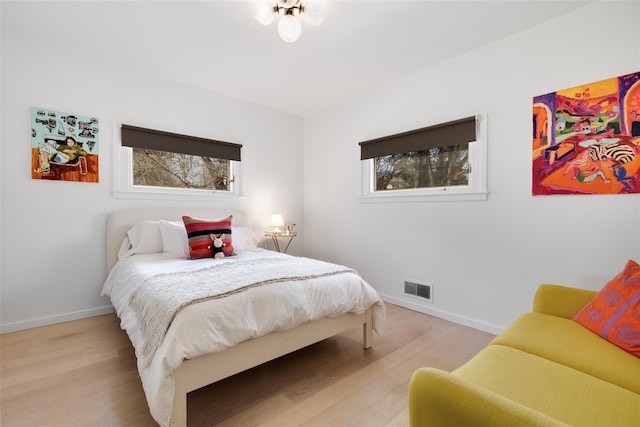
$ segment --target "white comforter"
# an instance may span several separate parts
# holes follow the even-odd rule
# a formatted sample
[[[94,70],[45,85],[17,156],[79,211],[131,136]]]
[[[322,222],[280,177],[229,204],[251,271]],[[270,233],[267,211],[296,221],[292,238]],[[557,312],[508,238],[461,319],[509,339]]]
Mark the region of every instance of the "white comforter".
[[[111,271],[103,287],[102,295],[109,296],[121,321],[121,327],[128,333],[136,352],[138,368],[152,416],[162,426],[168,425],[170,421],[174,391],[172,372],[179,367],[183,360],[194,358],[207,353],[222,351],[244,341],[278,331],[287,330],[308,321],[330,316],[338,316],[348,312],[361,313],[373,305],[373,328],[380,336],[383,332],[385,317],[384,304],[374,289],[356,273],[350,273],[298,281],[286,281],[253,288],[221,298],[187,306],[177,315],[150,363],[144,360],[141,350],[143,341],[140,328],[135,314],[129,303],[132,292],[147,279],[159,274],[200,269],[214,263],[233,263],[237,260],[273,257],[290,257],[282,254],[257,248],[251,248],[239,252],[237,256],[216,260],[209,259],[187,260],[180,258],[169,258],[163,254],[139,254],[120,260]]]

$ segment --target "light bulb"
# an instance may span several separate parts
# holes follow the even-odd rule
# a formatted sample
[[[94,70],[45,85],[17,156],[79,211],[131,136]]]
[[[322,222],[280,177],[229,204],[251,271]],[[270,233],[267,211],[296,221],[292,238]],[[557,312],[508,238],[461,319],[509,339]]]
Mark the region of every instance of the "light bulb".
[[[275,18],[275,14],[274,7],[267,3],[261,3],[258,7],[256,11],[255,18],[258,22],[265,26],[267,26],[271,24]]]
[[[300,37],[302,28],[300,23],[298,19],[291,15],[286,15],[280,19],[278,26],[278,31],[281,38],[286,42],[295,42]]]

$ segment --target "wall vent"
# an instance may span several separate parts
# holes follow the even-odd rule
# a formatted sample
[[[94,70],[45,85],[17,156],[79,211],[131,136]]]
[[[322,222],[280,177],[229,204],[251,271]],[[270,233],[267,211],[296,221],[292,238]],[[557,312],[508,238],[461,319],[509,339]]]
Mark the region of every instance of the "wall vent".
[[[406,280],[404,282],[404,293],[410,295],[416,296],[425,299],[430,302],[433,302],[433,296],[432,289],[433,285],[428,283],[419,283],[414,281]]]

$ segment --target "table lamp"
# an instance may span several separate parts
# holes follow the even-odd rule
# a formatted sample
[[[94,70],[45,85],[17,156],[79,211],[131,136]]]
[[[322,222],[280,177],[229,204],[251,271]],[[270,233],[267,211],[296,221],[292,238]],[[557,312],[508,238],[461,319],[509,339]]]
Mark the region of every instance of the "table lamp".
[[[273,226],[274,227],[272,231],[274,233],[280,233],[283,231],[278,227],[285,226],[283,218],[281,214],[272,214],[271,217],[271,226]]]

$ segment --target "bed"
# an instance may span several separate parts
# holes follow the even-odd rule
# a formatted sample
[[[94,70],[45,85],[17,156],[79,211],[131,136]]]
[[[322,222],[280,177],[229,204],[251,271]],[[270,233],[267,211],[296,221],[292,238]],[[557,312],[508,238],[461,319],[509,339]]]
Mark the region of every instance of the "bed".
[[[231,234],[234,255],[222,258],[189,259],[189,241],[182,219],[185,215],[195,219],[218,219],[227,217],[230,212],[211,209],[162,208],[116,211],[109,214],[107,224],[107,253],[109,273],[101,294],[110,297],[117,314],[135,349],[139,373],[152,416],[162,426],[187,426],[187,393],[296,350],[356,327],[363,327],[363,348],[371,348],[373,330],[382,336],[385,318],[384,304],[373,288],[353,270],[347,267],[302,257],[296,257],[256,247],[257,240],[248,227],[248,215],[243,212],[233,212]],[[184,294],[193,292],[194,301],[186,302]],[[172,294],[183,288],[188,289],[178,296]],[[211,293],[208,287],[216,287],[217,293]]]

